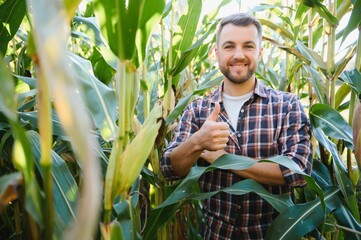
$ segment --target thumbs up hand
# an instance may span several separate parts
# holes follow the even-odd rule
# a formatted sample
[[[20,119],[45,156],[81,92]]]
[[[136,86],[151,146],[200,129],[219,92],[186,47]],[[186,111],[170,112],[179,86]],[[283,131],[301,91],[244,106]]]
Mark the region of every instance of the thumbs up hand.
[[[229,125],[224,122],[218,122],[216,121],[220,112],[220,104],[216,101],[215,107],[206,120],[198,132],[197,132],[199,143],[204,150],[214,151],[221,150],[225,148],[229,139],[227,138],[230,136]]]

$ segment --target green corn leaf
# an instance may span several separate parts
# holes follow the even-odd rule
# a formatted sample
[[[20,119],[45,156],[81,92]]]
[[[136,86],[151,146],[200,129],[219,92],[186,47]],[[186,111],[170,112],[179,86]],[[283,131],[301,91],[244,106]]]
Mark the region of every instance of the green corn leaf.
[[[219,76],[215,78],[205,82],[201,85],[200,85],[198,89],[196,90],[191,94],[185,97],[180,99],[177,104],[177,105],[168,116],[166,120],[166,125],[168,125],[174,121],[183,111],[186,106],[189,102],[192,97],[202,93],[211,88],[219,84],[223,79],[223,77],[221,76]],[[208,78],[206,77],[205,77],[206,79]]]
[[[24,120],[26,122],[32,126],[32,129],[37,129],[38,125],[38,113],[37,111],[34,111],[30,112],[19,112],[17,113],[20,119]],[[52,121],[53,131],[54,135],[61,136],[65,136],[62,123],[60,122],[56,113],[54,111],[52,114]]]
[[[73,21],[79,25],[79,26],[94,44],[99,47],[102,46],[107,46],[107,44],[102,34],[99,26],[95,17],[88,17],[74,16]]]
[[[282,26],[271,21],[264,19],[260,19],[258,20],[262,23],[261,24],[270,28],[279,34],[283,37],[290,39],[288,40],[293,40],[294,38],[293,34],[289,30]]]
[[[164,9],[165,5],[165,0],[159,0],[156,1],[152,0],[146,0],[142,7],[142,11],[140,14],[139,24],[136,36],[136,44],[138,52],[138,58],[140,63],[144,62],[145,57],[145,53],[149,37],[155,26],[158,24],[162,17],[162,13]]]
[[[353,3],[353,7],[349,21],[344,31],[343,32],[342,42],[344,42],[344,41],[349,34],[356,28],[361,26],[361,17],[360,19],[361,13],[361,0],[356,0],[351,3]]]
[[[328,104],[328,100],[327,96],[325,92],[325,85],[323,81],[322,82],[322,77],[320,77],[320,73],[311,66],[308,65],[304,65],[308,73],[310,73],[310,77],[309,80],[311,81],[313,88],[316,93],[317,98],[320,103],[324,104]]]
[[[63,1],[59,0],[50,1],[40,0],[28,0],[27,3],[32,6],[29,10],[29,14],[33,17],[33,38],[35,43],[41,70],[49,84],[55,107],[59,118],[71,140],[72,147],[77,156],[77,159],[82,162],[82,197],[78,203],[77,220],[76,225],[66,232],[65,238],[82,239],[89,239],[93,233],[93,229],[97,225],[100,203],[100,179],[98,167],[98,162],[93,147],[94,138],[90,135],[90,120],[88,114],[84,109],[83,91],[74,77],[73,70],[69,65],[69,59],[66,48],[67,41],[70,34],[70,28],[65,12]]]
[[[342,160],[339,155],[336,145],[328,139],[325,135],[319,128],[315,128],[313,131],[315,137],[319,142],[322,145],[330,152],[333,158],[333,165],[334,171],[338,174],[335,174],[336,179],[339,187],[344,197],[344,200],[355,217],[359,220],[358,207],[355,193],[354,191],[352,182],[348,175],[347,171]]]
[[[345,98],[349,96],[349,94],[351,91],[351,89],[349,85],[345,83],[343,83],[337,91],[336,93],[335,100],[335,108],[338,109],[338,108],[342,103],[345,99]]]
[[[352,69],[354,70],[349,70],[343,71],[343,72],[340,76],[341,79],[345,82],[349,84],[353,91],[357,96],[361,93],[361,76],[360,72],[356,69]]]
[[[209,36],[209,34],[215,31],[216,26],[217,22],[213,23],[209,30],[198,40],[188,49],[184,52],[183,51],[179,59],[179,60],[169,72],[169,76],[173,77],[177,75],[186,68],[189,64],[195,57],[201,45],[204,44],[205,39]]]
[[[66,164],[64,160],[56,153],[53,150],[51,153],[52,161],[52,165],[51,169],[53,185],[53,194],[55,210],[60,217],[62,222],[58,222],[60,229],[67,225],[71,223],[75,220],[75,210],[76,204],[78,197],[78,188],[75,180],[72,174]],[[32,147],[32,151],[34,155],[35,160],[35,164],[41,176],[42,176],[42,167],[40,163],[41,152],[40,148],[39,135],[34,131],[30,131],[27,133]]]
[[[182,53],[186,51],[187,49],[191,47],[195,34],[199,20],[202,8],[202,0],[188,0],[188,6],[185,13],[181,17],[179,20],[178,25],[174,30],[174,34],[172,40],[172,46],[173,51],[172,56],[172,64],[176,65]]]
[[[0,63],[0,82],[1,86],[0,91],[0,111],[10,120],[14,122],[18,121],[17,120],[16,109],[17,102],[15,97],[15,88],[13,80],[10,75],[10,72],[2,61]]]
[[[15,35],[25,15],[26,11],[26,0],[5,0],[0,6],[0,54],[5,56],[6,52],[8,43]]]
[[[323,69],[325,69],[327,68],[326,64],[323,60],[321,56],[315,51],[314,50],[307,47],[301,42],[297,40],[297,46],[298,50],[302,53],[304,57],[310,61],[311,61],[311,63]]]
[[[322,4],[319,0],[303,0],[302,3],[307,6],[315,9],[320,16],[326,19],[329,24],[333,26],[337,26],[339,23],[338,19],[330,13],[326,6]]]
[[[325,191],[326,212],[322,209],[320,199],[316,199],[310,202],[303,204],[299,204],[292,206],[278,216],[274,221],[271,226],[268,230],[266,234],[266,239],[276,239],[280,240],[293,239],[298,239],[308,233],[317,228],[324,220],[325,216],[335,209],[339,207],[342,203],[342,197],[340,191],[336,186]]]
[[[353,150],[352,129],[350,126],[337,111],[332,108],[328,105],[324,104],[315,104],[311,107],[310,114],[310,121],[314,128],[320,128],[324,131],[326,135],[336,139],[340,139],[344,140],[347,147]]]
[[[334,215],[339,225],[346,227],[350,229],[350,231],[345,230],[343,231],[345,235],[345,239],[361,239],[361,224],[358,222],[346,207],[342,205],[334,211]]]
[[[117,127],[115,122],[117,118],[116,109],[116,103],[117,103],[115,91],[104,84],[97,79],[94,75],[91,64],[90,62],[76,55],[69,53],[69,58],[74,69],[77,75],[76,77],[80,82],[83,89],[87,106],[90,111],[90,114],[96,127],[100,130],[102,137],[107,141],[114,140],[117,134]]]
[[[122,60],[128,60],[132,59],[135,52],[135,39],[137,28],[139,16],[139,12],[136,11],[139,6],[139,1],[129,1],[129,4],[127,5],[125,0],[116,1],[108,0],[103,1],[98,0],[94,1],[93,0],[94,12],[96,16],[99,21],[101,30],[108,43],[110,48],[114,54]]]

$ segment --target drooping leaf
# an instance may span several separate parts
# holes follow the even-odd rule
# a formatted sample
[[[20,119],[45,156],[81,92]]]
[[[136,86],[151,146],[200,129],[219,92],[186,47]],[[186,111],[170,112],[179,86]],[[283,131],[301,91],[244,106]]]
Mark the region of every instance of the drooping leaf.
[[[318,12],[320,16],[326,19],[330,25],[335,26],[337,26],[339,23],[338,19],[330,13],[326,6],[321,3],[321,1],[317,0],[303,0],[302,3],[307,6],[313,8]]]
[[[328,105],[318,103],[320,104],[315,104],[311,107],[310,114],[310,121],[314,128],[320,128],[324,131],[326,135],[336,139],[340,139],[344,140],[347,147],[353,150],[352,131],[350,126],[337,111],[332,108]]]
[[[291,32],[286,28],[269,20],[260,18],[259,20],[261,23],[261,24],[270,28],[276,32],[281,36],[290,40],[293,40],[294,37],[293,36],[292,32]]]

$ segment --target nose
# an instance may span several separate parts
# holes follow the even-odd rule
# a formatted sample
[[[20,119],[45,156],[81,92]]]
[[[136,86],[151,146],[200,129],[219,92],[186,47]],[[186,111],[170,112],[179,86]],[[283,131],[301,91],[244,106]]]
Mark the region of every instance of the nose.
[[[234,58],[238,59],[242,59],[244,56],[243,51],[240,47],[236,47],[238,48],[235,48],[234,54]]]

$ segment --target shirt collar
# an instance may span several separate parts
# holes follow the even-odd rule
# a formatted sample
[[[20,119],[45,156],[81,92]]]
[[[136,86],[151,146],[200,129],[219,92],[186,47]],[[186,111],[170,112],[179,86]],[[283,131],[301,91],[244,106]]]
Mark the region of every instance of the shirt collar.
[[[256,79],[256,85],[254,91],[254,95],[258,95],[260,97],[267,97],[267,90],[266,92],[267,87],[261,83],[261,82]],[[223,80],[222,82],[219,86],[214,92],[211,97],[211,101],[214,103],[215,102],[223,102],[222,94],[221,94],[223,90]]]

